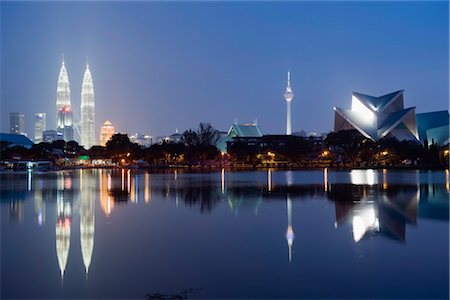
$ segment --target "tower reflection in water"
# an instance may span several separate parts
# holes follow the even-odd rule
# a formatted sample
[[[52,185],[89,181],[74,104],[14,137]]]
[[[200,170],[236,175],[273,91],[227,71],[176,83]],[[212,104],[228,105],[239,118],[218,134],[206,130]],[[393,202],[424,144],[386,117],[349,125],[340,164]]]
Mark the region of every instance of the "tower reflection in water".
[[[83,186],[80,185],[80,241],[83,261],[85,268],[86,275],[88,274],[94,247],[95,216],[95,184],[94,180],[88,180],[87,182],[85,181]],[[83,173],[87,171],[81,169],[80,174],[80,184],[83,180]],[[91,176],[88,178],[91,179]]]
[[[70,174],[65,173],[58,173],[56,194],[57,198],[57,215],[55,232],[56,230],[56,248],[58,264],[59,264],[61,278],[63,279],[67,263],[70,246],[71,225],[72,215],[72,183]]]

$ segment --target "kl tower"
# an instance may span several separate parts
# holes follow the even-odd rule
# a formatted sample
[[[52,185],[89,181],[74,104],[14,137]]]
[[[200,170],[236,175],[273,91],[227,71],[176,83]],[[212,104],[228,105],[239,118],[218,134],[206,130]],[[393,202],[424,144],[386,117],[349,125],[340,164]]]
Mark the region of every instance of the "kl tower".
[[[286,131],[286,135],[292,135],[291,118],[291,102],[294,96],[294,94],[293,94],[290,82],[290,72],[288,71],[287,75],[288,81],[285,93],[284,92],[284,97],[287,103],[287,116]]]

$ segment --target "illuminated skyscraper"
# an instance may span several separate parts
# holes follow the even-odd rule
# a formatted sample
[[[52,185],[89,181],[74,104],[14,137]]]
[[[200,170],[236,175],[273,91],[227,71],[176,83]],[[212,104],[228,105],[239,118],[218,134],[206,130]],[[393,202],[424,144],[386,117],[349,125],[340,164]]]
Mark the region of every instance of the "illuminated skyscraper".
[[[88,65],[87,64],[83,79],[81,97],[81,144],[87,149],[95,145],[95,99],[93,83],[92,76]]]
[[[26,135],[25,130],[25,118],[24,113],[17,112],[14,112],[10,113],[10,134]]]
[[[290,79],[290,73],[289,70],[287,74],[288,76],[288,81],[285,93],[284,92],[284,97],[287,103],[287,118],[286,131],[286,135],[292,135],[291,118],[291,102],[294,96],[294,95],[291,88]]]
[[[35,116],[35,134],[34,141],[35,143],[39,143],[43,141],[43,132],[46,131],[46,113],[36,113]]]
[[[100,146],[106,146],[107,141],[114,135],[115,131],[115,129],[111,122],[107,120],[104,123],[101,127],[100,132]]]
[[[57,115],[57,131],[63,133],[64,139],[66,141],[73,140],[73,115],[71,107],[70,91],[70,87],[68,75],[65,65],[64,58],[63,60],[58,79],[57,88],[57,97],[56,101]]]

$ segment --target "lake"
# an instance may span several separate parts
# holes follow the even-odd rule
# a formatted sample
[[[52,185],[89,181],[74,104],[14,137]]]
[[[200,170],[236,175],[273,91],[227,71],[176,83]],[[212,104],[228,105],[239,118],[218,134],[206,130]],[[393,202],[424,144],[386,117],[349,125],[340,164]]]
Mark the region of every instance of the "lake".
[[[1,200],[1,298],[136,298],[181,297],[196,298],[419,298],[430,299],[449,299],[449,171],[434,171],[354,170],[349,171],[321,170],[297,171],[274,170],[233,172],[225,170],[209,173],[190,173],[180,170],[154,171],[88,169],[40,173],[34,172],[0,174]]]

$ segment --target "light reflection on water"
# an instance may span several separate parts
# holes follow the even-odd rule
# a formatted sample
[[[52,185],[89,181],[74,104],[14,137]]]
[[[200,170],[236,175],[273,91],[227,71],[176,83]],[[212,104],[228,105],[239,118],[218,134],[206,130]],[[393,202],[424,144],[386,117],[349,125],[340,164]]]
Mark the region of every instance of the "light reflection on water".
[[[372,170],[333,171],[328,169],[313,171],[277,171],[271,169],[259,172],[230,172],[223,169],[217,173],[201,173],[193,174],[175,170],[156,173],[139,172],[130,170],[110,170],[100,169],[44,173],[22,174],[1,174],[2,224],[2,244],[8,244],[8,240],[18,229],[14,224],[23,224],[30,231],[36,225],[45,230],[52,219],[50,211],[55,210],[53,236],[56,262],[63,287],[52,291],[48,287],[40,295],[36,289],[27,294],[17,288],[9,275],[15,260],[22,259],[11,254],[15,250],[6,246],[2,260],[8,259],[8,265],[2,264],[2,286],[2,296],[29,298],[32,292],[41,297],[59,296],[70,297],[111,297],[103,289],[89,288],[81,289],[74,273],[68,275],[72,259],[83,266],[85,280],[98,281],[98,275],[109,271],[96,269],[95,258],[100,259],[108,247],[118,247],[134,264],[133,253],[134,247],[139,247],[139,237],[145,238],[147,221],[159,227],[161,233],[167,232],[163,225],[168,221],[157,217],[138,223],[138,218],[142,213],[152,215],[144,208],[152,206],[163,219],[165,213],[172,218],[192,218],[190,223],[174,223],[197,231],[191,237],[201,244],[211,238],[210,231],[220,231],[233,226],[235,218],[248,222],[247,227],[258,233],[253,236],[243,235],[237,240],[231,235],[224,235],[230,245],[234,242],[245,244],[247,239],[266,244],[275,242],[278,238],[259,231],[252,220],[260,220],[270,228],[279,224],[279,218],[284,219],[284,246],[287,251],[286,261],[295,268],[296,261],[303,262],[302,250],[295,249],[309,244],[303,239],[310,235],[308,231],[326,238],[331,234],[328,229],[298,227],[303,221],[311,218],[308,210],[296,210],[296,202],[304,200],[302,205],[318,213],[316,219],[323,224],[330,224],[338,236],[337,248],[348,239],[346,232],[350,233],[354,244],[371,244],[373,240],[378,241],[381,253],[385,244],[380,236],[406,245],[409,230],[416,244],[415,227],[420,227],[420,218],[426,225],[427,234],[434,234],[432,226],[425,220],[448,221],[449,217],[448,180],[448,170],[435,172]],[[315,283],[310,281],[310,287],[300,287],[292,282],[289,286],[290,293],[280,292],[281,286],[274,286],[273,294],[262,294],[271,297],[295,297],[299,295],[313,296],[323,293],[324,297],[330,297],[336,291],[322,292],[314,289]],[[120,229],[136,226],[140,227],[131,241],[137,245],[118,245],[104,239],[102,235],[110,237],[112,233],[108,231],[108,224]],[[207,286],[199,297],[258,297],[257,291],[228,288],[227,292]],[[371,297],[395,295],[387,289],[382,293],[354,294],[343,290],[339,296],[352,297]],[[161,261],[172,250],[163,244],[143,243],[157,250]],[[222,220],[210,228],[194,227],[194,223],[203,222],[204,217]],[[123,296],[134,296],[136,292],[124,284]],[[33,248],[33,243],[39,242],[25,235],[22,242]],[[330,205],[334,208],[334,220],[324,218]],[[448,289],[438,285],[435,292],[444,296],[448,295]],[[185,260],[177,263],[189,265],[192,253],[184,252]],[[128,238],[117,231],[113,236],[119,240]],[[233,266],[238,274],[239,269],[249,267],[239,264]],[[64,293],[65,285],[77,286],[76,292],[68,288]],[[112,267],[117,263],[114,259],[104,262]],[[201,279],[202,284],[221,284]],[[161,287],[170,287],[170,282],[160,282]],[[43,252],[46,257],[43,261],[52,261],[48,257],[51,253]],[[22,269],[16,268],[17,276],[23,275]],[[314,248],[318,255],[326,249]],[[145,280],[141,280],[139,286],[146,288]],[[28,279],[32,280],[37,274],[30,273]],[[46,282],[51,282],[55,278],[49,275]],[[304,241],[297,246],[293,239]],[[159,266],[156,271],[162,272],[165,266]],[[448,262],[448,257],[441,257],[441,261]],[[34,206],[32,213],[25,207]],[[149,236],[149,241],[161,239]],[[448,249],[448,243],[438,242]],[[443,271],[448,281],[448,269]],[[410,295],[407,290],[398,295]],[[182,215],[173,210],[182,209]],[[268,213],[278,216],[267,218]],[[232,211],[231,217],[227,215],[226,211]],[[284,211],[284,218],[277,213]],[[101,212],[95,212],[98,204]],[[45,231],[47,238],[52,233]],[[196,215],[198,211],[206,217]],[[166,208],[172,202],[174,207]],[[20,284],[30,284],[26,280]],[[319,204],[319,210],[313,206]],[[4,218],[6,212],[10,215]]]

